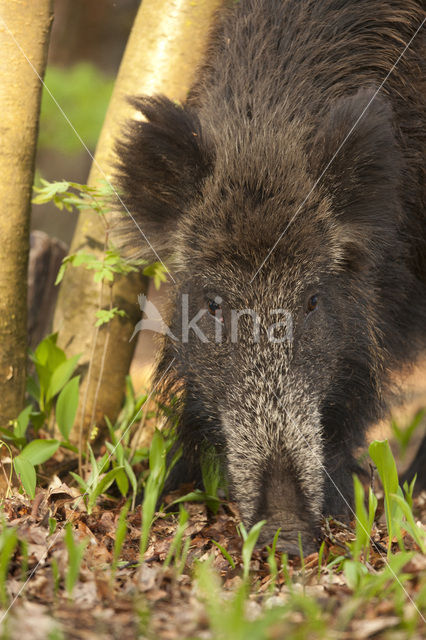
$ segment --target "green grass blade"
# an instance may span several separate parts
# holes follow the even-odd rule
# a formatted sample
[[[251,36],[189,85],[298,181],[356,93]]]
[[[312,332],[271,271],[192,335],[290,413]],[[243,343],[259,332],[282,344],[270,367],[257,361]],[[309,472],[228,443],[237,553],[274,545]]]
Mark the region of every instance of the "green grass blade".
[[[120,513],[117,524],[115,535],[113,555],[112,571],[115,572],[116,570],[120,554],[123,546],[127,531],[127,524],[126,520],[127,516],[130,506],[130,501],[128,500],[123,507]]]
[[[75,585],[79,575],[81,563],[84,555],[85,550],[88,544],[87,538],[80,543],[75,543],[72,531],[72,527],[70,523],[67,523],[65,530],[65,542],[68,554],[68,567],[65,579],[65,584],[68,595],[71,597]]]
[[[226,549],[216,541],[212,539],[212,543],[216,545],[216,546],[220,551],[224,557],[228,562],[232,569],[235,569],[236,567],[234,560]]]
[[[244,539],[242,551],[243,569],[243,577],[246,582],[249,576],[250,567],[250,563],[254,548],[258,539],[262,527],[266,524],[266,520],[262,520],[255,524],[246,535],[246,538]]]

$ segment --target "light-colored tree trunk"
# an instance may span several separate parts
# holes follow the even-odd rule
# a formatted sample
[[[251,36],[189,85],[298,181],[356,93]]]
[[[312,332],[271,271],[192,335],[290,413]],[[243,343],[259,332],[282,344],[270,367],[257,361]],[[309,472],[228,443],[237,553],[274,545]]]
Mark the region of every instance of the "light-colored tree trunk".
[[[42,85],[40,79],[44,74],[46,62],[50,29],[53,16],[53,0],[0,0],[0,49],[1,53],[0,96],[1,131],[0,156],[0,416],[0,426],[5,426],[10,419],[16,418],[23,406],[25,385],[27,350],[27,269],[29,246],[29,220],[40,103]]]
[[[175,100],[184,100],[194,78],[195,70],[201,59],[214,12],[221,5],[221,0],[144,0],[138,12],[124,56],[99,141],[89,179],[89,185],[96,185],[100,179],[108,179],[114,187],[114,142],[120,137],[123,125],[134,114],[126,98],[131,95],[162,93]],[[137,295],[146,290],[146,282],[140,277],[121,278],[114,286],[113,306],[124,308],[128,314],[128,319],[114,319],[110,324],[97,331],[93,328],[95,315],[101,295],[100,286],[94,283],[93,274],[80,267],[69,269],[62,284],[53,324],[59,332],[59,342],[69,356],[80,352],[83,375],[80,414],[77,418],[78,429],[74,429],[74,441],[81,443],[85,441],[93,423],[100,424],[105,414],[113,421],[121,407],[125,376],[128,372],[136,341],[129,342],[135,323],[141,317],[137,305]],[[98,253],[101,257],[106,232],[101,220],[90,212],[81,213],[70,252],[83,249]]]

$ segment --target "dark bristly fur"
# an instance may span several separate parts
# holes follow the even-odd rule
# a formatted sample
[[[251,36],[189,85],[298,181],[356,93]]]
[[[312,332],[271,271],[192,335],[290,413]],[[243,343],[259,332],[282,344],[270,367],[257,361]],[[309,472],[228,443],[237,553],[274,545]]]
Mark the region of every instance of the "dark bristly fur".
[[[180,336],[182,293],[189,293],[189,318],[218,294],[222,299],[225,338],[215,343],[215,320],[207,313],[198,324],[210,340],[204,344],[191,333],[187,344],[166,339],[158,367],[159,379],[175,357],[167,387],[181,390],[180,440],[185,451],[172,481],[200,481],[199,454],[205,443],[213,443],[222,457],[232,491],[247,525],[265,516],[268,521],[263,540],[269,542],[278,526],[282,528],[281,543],[289,551],[297,550],[297,531],[301,532],[304,546],[310,550],[321,514],[347,515],[352,495],[352,474],[357,468],[352,452],[362,443],[366,427],[385,414],[391,402],[391,373],[413,362],[425,345],[426,308],[425,121],[424,29],[420,31],[376,97],[375,93],[424,18],[421,0],[242,0],[231,3],[219,14],[204,63],[186,104],[180,107],[163,97],[135,99],[134,103],[146,120],[132,121],[119,146],[119,175],[125,202],[156,250],[173,265],[177,285],[169,323],[173,334]],[[270,310],[281,308],[292,314],[293,340],[278,344],[266,340],[266,327],[271,324]],[[252,319],[240,317],[238,343],[229,340],[230,309],[254,309],[261,319],[261,342],[252,341]],[[153,256],[136,229],[129,226],[133,244],[150,260]],[[308,299],[317,293],[318,307],[308,314]],[[273,246],[274,250],[252,282],[252,278]]]

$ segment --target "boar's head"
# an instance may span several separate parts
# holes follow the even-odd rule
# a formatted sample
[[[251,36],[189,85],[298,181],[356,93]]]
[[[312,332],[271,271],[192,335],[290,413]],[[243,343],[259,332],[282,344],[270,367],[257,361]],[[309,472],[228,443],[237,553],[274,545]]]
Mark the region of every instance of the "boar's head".
[[[169,327],[177,340],[166,339],[159,373],[173,361],[171,378],[182,383],[183,402],[180,435],[184,450],[181,478],[190,477],[204,443],[215,444],[223,460],[231,490],[247,526],[266,518],[262,541],[269,542],[280,527],[280,543],[288,552],[297,551],[299,531],[305,550],[312,550],[321,514],[346,515],[351,498],[354,447],[361,442],[365,425],[379,413],[385,355],[382,337],[387,309],[394,296],[383,284],[390,265],[389,247],[395,247],[399,212],[398,188],[401,165],[392,124],[392,113],[383,99],[376,98],[360,120],[356,121],[373,94],[368,87],[351,96],[338,99],[316,122],[286,121],[284,113],[271,119],[242,122],[237,116],[211,117],[175,105],[163,97],[137,99],[135,105],[145,118],[132,122],[128,137],[118,146],[121,160],[120,177],[126,205],[157,252],[169,257],[176,283]],[[149,256],[142,237],[133,235]]]

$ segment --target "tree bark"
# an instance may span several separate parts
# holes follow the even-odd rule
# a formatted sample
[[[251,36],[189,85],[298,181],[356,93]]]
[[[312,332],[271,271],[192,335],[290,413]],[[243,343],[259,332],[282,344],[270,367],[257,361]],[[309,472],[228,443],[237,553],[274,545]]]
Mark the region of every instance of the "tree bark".
[[[30,233],[30,247],[28,271],[28,292],[27,296],[28,322],[28,340],[30,348],[34,350],[40,342],[51,330],[53,315],[58,292],[58,288],[55,285],[56,278],[63,259],[67,254],[67,246],[59,240],[51,237],[42,231],[35,230]]]
[[[205,47],[208,31],[221,0],[144,0],[137,15],[123,59],[97,148],[89,180],[89,185],[96,185],[100,179],[106,179],[114,185],[114,141],[120,137],[124,122],[133,116],[133,111],[126,99],[130,95],[162,93],[178,101],[184,100],[190,87]],[[113,306],[124,308],[128,314],[128,319],[114,319],[108,326],[104,325],[98,332],[93,329],[95,313],[98,308],[100,297],[100,286],[94,283],[92,273],[80,268],[68,269],[62,285],[55,314],[54,325],[59,332],[58,342],[66,351],[68,356],[78,353],[82,353],[82,399],[76,421],[80,429],[80,444],[85,441],[93,424],[101,424],[105,414],[114,422],[121,406],[124,388],[124,379],[129,369],[136,341],[129,342],[135,324],[140,318],[136,295],[146,291],[146,280],[134,275],[119,280],[114,286]],[[79,249],[86,249],[101,256],[106,232],[101,220],[90,212],[83,212],[80,217],[71,247],[71,253]],[[77,443],[78,437],[75,429],[71,436]]]
[[[23,406],[25,386],[27,351],[27,272],[29,245],[29,220],[40,103],[42,85],[38,76],[43,77],[46,63],[50,29],[53,16],[53,0],[0,0],[0,39],[1,61],[0,93],[1,133],[0,158],[0,376],[0,425],[5,426],[10,419],[16,418]]]

